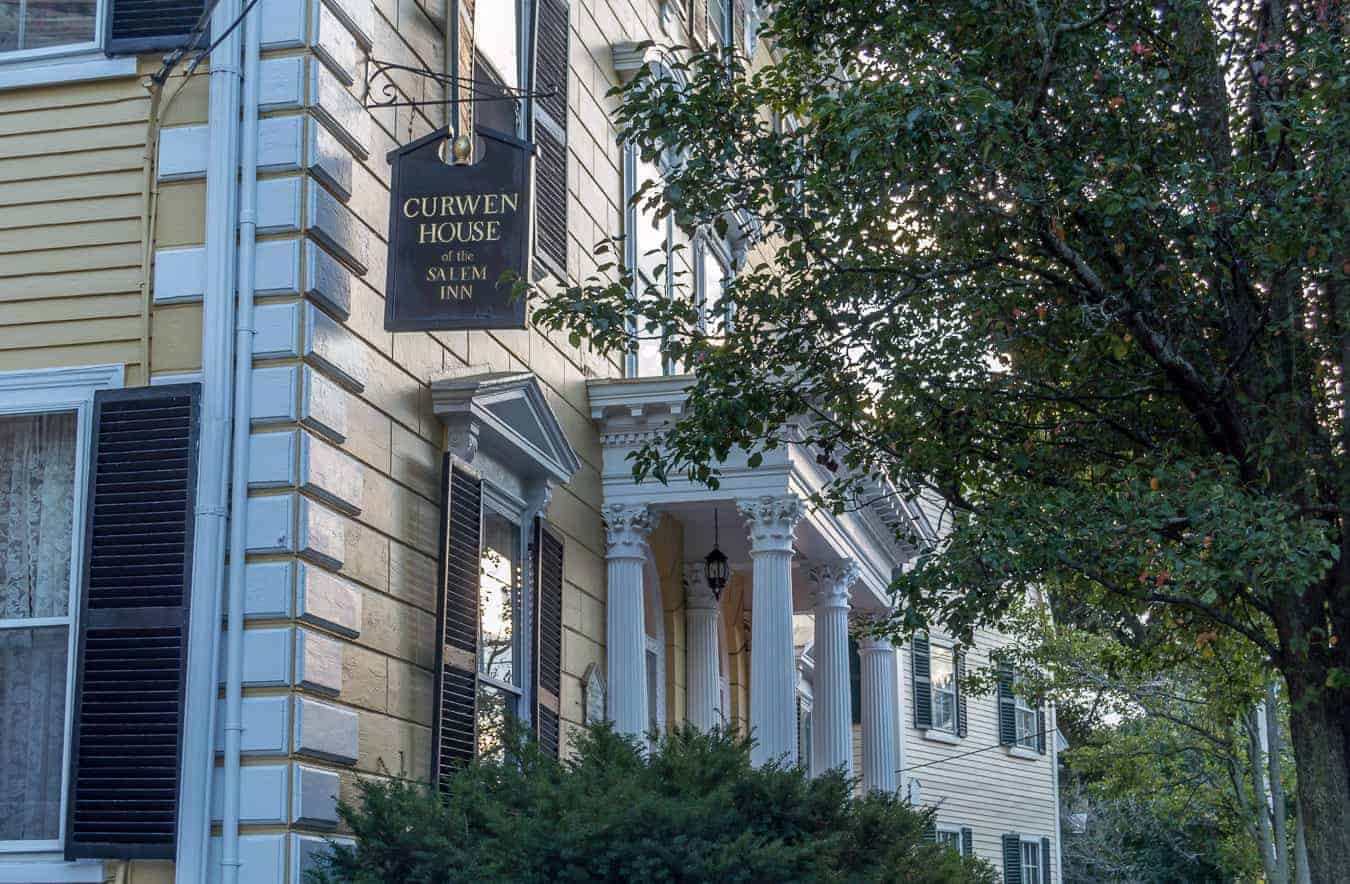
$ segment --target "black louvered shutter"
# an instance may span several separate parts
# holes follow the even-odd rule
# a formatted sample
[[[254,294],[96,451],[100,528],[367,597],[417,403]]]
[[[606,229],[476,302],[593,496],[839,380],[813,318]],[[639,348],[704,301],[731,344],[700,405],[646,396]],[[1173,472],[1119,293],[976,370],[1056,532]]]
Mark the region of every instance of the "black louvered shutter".
[[[954,664],[954,688],[957,701],[957,736],[965,738],[968,733],[968,707],[964,684],[966,669],[966,657],[964,652],[958,648],[953,650]]]
[[[1021,840],[1020,835],[1013,833],[1005,833],[1002,837],[1002,842],[1004,873],[1004,884],[1022,884],[1021,853]]]
[[[849,653],[851,720],[852,724],[857,725],[861,724],[861,665],[858,642],[855,637],[850,636],[848,641]]]
[[[557,757],[560,751],[560,701],[562,658],[562,613],[564,542],[541,518],[536,518],[534,528],[536,559],[535,621],[537,630],[536,639],[537,654],[535,664],[535,719],[536,735],[541,746],[547,754]]]
[[[565,0],[538,0],[534,75],[536,89],[542,95],[534,101],[533,137],[536,149],[536,173],[535,254],[543,270],[567,280],[568,226],[568,116],[570,31],[569,7]]]
[[[1017,745],[1016,709],[1014,691],[1014,678],[1012,665],[1005,662],[998,662],[998,720],[1000,745]]]
[[[1041,838],[1041,879],[1044,884],[1048,884],[1052,881],[1051,870],[1051,843],[1048,837]]]
[[[915,727],[919,729],[927,729],[932,727],[932,694],[930,646],[927,637],[915,635],[911,643],[911,678],[913,689],[913,712]]]
[[[447,454],[444,460],[442,498],[442,527],[440,549],[440,591],[438,601],[438,636],[436,660],[436,704],[433,728],[433,781],[444,790],[452,773],[475,756],[477,743],[477,667],[479,628],[479,593],[482,527],[482,483],[479,477],[460,466]]]
[[[961,849],[961,854],[966,857],[973,857],[973,830],[969,827],[963,827],[960,829]]]
[[[1047,718],[1044,706],[1037,709],[1037,749],[1040,754],[1046,754],[1048,737],[1047,728]]]
[[[197,463],[199,385],[189,384],[97,392],[93,407],[93,434],[81,593],[65,853],[67,858],[173,858],[175,846]]]
[[[112,0],[107,15],[107,30],[106,51],[107,55],[126,55],[184,47],[208,5],[206,0]],[[202,34],[196,43],[203,48],[209,44],[209,28],[204,25]]]

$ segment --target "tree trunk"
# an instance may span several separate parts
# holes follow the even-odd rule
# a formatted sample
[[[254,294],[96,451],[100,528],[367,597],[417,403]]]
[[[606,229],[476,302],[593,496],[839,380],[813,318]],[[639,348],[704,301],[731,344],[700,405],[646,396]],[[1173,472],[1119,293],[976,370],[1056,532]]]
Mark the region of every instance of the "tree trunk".
[[[1288,883],[1290,868],[1286,816],[1286,806],[1282,773],[1283,738],[1280,723],[1280,712],[1277,683],[1272,679],[1268,679],[1265,688],[1265,698],[1262,708],[1262,717],[1265,728],[1269,792],[1269,805],[1271,815],[1275,865],[1275,880]]]
[[[1294,859],[1295,871],[1294,884],[1311,884],[1311,879],[1308,867],[1308,858],[1305,831],[1302,814],[1298,812],[1296,818],[1295,847],[1295,855]]]
[[[1325,685],[1325,673],[1298,671],[1285,673],[1290,699],[1290,734],[1297,768],[1299,812],[1304,823],[1309,875],[1312,884],[1333,884],[1344,879],[1347,859],[1350,855],[1350,713],[1350,699],[1346,692],[1328,689]]]
[[[1277,874],[1277,854],[1272,832],[1269,795],[1264,776],[1265,759],[1261,749],[1261,734],[1259,718],[1255,708],[1250,708],[1243,716],[1244,729],[1247,739],[1247,770],[1252,790],[1252,808],[1256,818],[1259,850],[1265,879],[1273,884],[1287,884],[1287,880],[1280,879]]]

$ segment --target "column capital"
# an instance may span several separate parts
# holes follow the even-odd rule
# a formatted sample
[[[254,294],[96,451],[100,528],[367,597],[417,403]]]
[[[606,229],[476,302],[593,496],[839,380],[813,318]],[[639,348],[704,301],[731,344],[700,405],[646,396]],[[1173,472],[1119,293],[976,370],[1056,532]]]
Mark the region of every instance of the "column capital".
[[[842,559],[813,562],[809,569],[809,577],[818,587],[815,594],[817,606],[838,607],[848,608],[849,603],[849,590],[860,574],[860,569],[856,562],[850,559]]]
[[[686,606],[691,609],[701,609],[712,610],[716,608],[718,603],[706,581],[706,569],[704,561],[691,561],[683,563],[683,576],[686,594]]]
[[[893,642],[889,637],[876,636],[872,635],[864,635],[859,637],[858,642],[859,653],[893,653],[895,649]]]
[[[653,526],[649,508],[645,505],[606,504],[602,508],[602,516],[605,521],[607,545],[607,558],[612,559],[626,558],[633,559],[644,559],[646,540]]]
[[[805,514],[805,509],[800,498],[792,494],[780,496],[766,496],[737,500],[737,507],[746,520],[752,546],[752,553],[772,551],[792,551],[795,526]]]

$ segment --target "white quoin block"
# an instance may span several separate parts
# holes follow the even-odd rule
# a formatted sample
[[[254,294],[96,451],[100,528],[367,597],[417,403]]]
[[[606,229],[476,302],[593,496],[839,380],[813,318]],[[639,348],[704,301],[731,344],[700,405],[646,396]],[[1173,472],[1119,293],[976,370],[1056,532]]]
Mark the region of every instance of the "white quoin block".
[[[341,642],[325,635],[301,628],[296,632],[295,660],[296,684],[309,690],[335,697],[341,693],[343,677],[343,655]]]
[[[284,754],[287,750],[290,732],[290,699],[288,695],[276,696],[250,696],[243,699],[241,718],[243,729],[241,751],[250,756]],[[226,710],[224,700],[218,699],[215,723],[215,744],[217,753],[224,752],[224,722]]]
[[[274,562],[254,562],[245,566],[245,616],[247,620],[280,619],[290,617],[294,568],[291,561]]]
[[[258,167],[260,172],[282,172],[298,170],[303,163],[304,133],[305,118],[300,115],[268,118],[260,121],[258,127]]]
[[[205,288],[205,247],[188,247],[186,248],[160,249],[155,251],[153,270],[154,274],[153,301],[158,304],[201,301],[204,296]]]
[[[255,293],[261,297],[300,294],[300,263],[301,243],[300,239],[262,241],[257,244],[255,256]]]
[[[368,376],[367,352],[364,343],[343,326],[329,316],[312,305],[306,305],[303,355],[306,360],[322,370],[341,385],[358,393],[364,390]]]
[[[347,393],[312,367],[307,365],[302,367],[301,423],[339,444],[345,440],[348,432],[347,403]]]
[[[354,35],[334,12],[325,3],[311,3],[311,34],[310,41],[316,55],[344,85],[351,87],[355,81],[354,73],[364,59],[364,53],[358,45]]]
[[[344,204],[322,187],[311,184],[306,195],[307,217],[306,232],[358,275],[364,275],[368,269],[368,230]]]
[[[313,64],[310,69],[309,82],[309,100],[312,113],[362,161],[369,156],[371,118],[361,103],[325,64]]]
[[[246,538],[248,552],[260,554],[289,552],[294,549],[294,536],[293,524],[294,502],[292,494],[249,498],[246,514],[247,521]]]
[[[299,481],[301,489],[350,516],[360,514],[363,502],[364,476],[365,468],[360,462],[311,434],[303,432],[300,437],[299,456]]]
[[[158,162],[158,178],[162,181],[172,181],[199,178],[205,176],[209,137],[207,125],[166,128],[160,132]]]
[[[340,785],[338,773],[296,763],[294,769],[292,804],[292,821],[299,824],[326,828],[335,827],[339,821],[337,810]]]
[[[254,310],[254,323],[255,331],[253,355],[255,359],[284,358],[298,355],[299,303],[287,303],[258,305]]]
[[[289,767],[283,765],[244,765],[240,771],[240,822],[253,824],[280,824],[286,821],[287,794],[289,790]],[[223,820],[223,777],[215,775],[212,779],[212,820],[217,821]]]
[[[294,0],[261,0],[259,11],[261,17],[260,32],[262,48],[266,50],[298,47],[304,45],[305,35],[305,4]]]
[[[355,711],[304,697],[297,697],[296,724],[294,736],[294,753],[344,764],[355,763],[359,754],[359,724]]]
[[[254,426],[282,423],[291,423],[297,421],[297,388],[299,384],[299,373],[296,366],[254,368],[251,389],[251,421]]]
[[[305,69],[305,56],[292,56],[263,60],[260,66],[259,99],[259,112],[268,112],[280,110],[298,109],[304,106]]]
[[[297,607],[299,619],[354,638],[360,634],[363,611],[362,593],[359,587],[342,577],[304,562],[300,562],[297,585]]]
[[[304,294],[339,320],[346,320],[350,315],[353,278],[350,272],[339,262],[312,241],[306,241],[305,246],[305,271]]]
[[[311,118],[308,127],[307,168],[312,175],[332,191],[343,202],[347,202],[352,194],[352,172],[354,160],[350,151],[326,128]]]
[[[300,497],[297,521],[298,551],[300,555],[322,566],[338,571],[342,566],[345,554],[345,531],[343,518],[328,508],[305,497]]]
[[[261,180],[257,185],[257,233],[262,234],[297,233],[301,228],[302,196],[302,180],[298,176]]]

